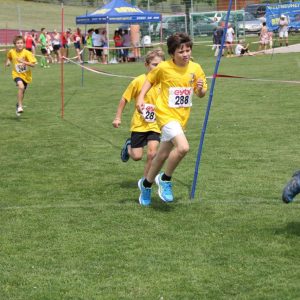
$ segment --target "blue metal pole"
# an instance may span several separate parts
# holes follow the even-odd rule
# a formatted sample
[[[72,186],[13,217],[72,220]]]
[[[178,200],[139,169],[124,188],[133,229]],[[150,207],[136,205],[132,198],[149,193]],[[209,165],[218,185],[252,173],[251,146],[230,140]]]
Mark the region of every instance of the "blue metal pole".
[[[218,74],[218,70],[222,56],[223,49],[227,30],[230,13],[232,5],[232,0],[230,0],[229,3],[226,18],[225,25],[223,33],[222,40],[215,67],[213,76],[211,84],[209,97],[206,112],[204,121],[201,134],[200,141],[198,149],[197,157],[195,166],[194,175],[191,191],[190,198],[192,200],[194,199],[198,176],[203,148],[204,140],[208,121],[210,110],[212,104],[214,88],[216,79],[216,75]]]

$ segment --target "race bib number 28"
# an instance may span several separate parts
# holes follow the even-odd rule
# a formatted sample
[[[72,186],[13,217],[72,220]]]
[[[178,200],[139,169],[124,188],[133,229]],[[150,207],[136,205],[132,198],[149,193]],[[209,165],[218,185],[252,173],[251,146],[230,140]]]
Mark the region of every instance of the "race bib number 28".
[[[154,105],[149,104],[145,104],[145,106],[142,112],[144,120],[147,122],[154,122],[156,121],[155,112],[154,107],[155,109]]]
[[[176,108],[187,107],[191,107],[192,105],[192,99],[193,91],[192,87],[173,87],[169,88],[169,107]]]

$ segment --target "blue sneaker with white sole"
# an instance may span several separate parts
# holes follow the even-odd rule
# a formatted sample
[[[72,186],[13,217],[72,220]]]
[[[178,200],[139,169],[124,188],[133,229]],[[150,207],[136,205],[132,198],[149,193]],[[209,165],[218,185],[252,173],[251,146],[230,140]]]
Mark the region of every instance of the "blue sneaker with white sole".
[[[295,196],[299,193],[300,193],[300,171],[297,171],[293,176],[292,178],[287,184],[284,188],[282,196],[282,200],[286,203],[288,203],[292,202]]]
[[[138,186],[141,192],[139,198],[139,203],[143,206],[149,206],[151,203],[151,192],[152,190],[153,189],[144,187],[143,183],[144,179],[145,178],[141,178],[138,182]]]
[[[129,137],[125,142],[121,150],[121,159],[123,162],[127,162],[128,161],[130,156],[129,155],[128,151],[128,147],[131,143],[131,139]]]
[[[160,173],[162,174],[159,174],[155,177],[155,181],[158,186],[158,193],[160,198],[165,202],[173,202],[174,198],[173,195],[172,186],[172,182],[170,181],[165,181],[161,180],[162,175],[164,173]]]

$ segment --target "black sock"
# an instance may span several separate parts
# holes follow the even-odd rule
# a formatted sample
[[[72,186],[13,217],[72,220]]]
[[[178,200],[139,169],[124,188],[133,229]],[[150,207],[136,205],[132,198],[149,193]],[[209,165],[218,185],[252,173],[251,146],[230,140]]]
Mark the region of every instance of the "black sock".
[[[164,181],[171,181],[171,178],[173,177],[169,176],[167,176],[164,172],[161,177],[161,180]]]
[[[146,188],[151,188],[153,183],[151,183],[145,178],[143,182],[143,186]]]

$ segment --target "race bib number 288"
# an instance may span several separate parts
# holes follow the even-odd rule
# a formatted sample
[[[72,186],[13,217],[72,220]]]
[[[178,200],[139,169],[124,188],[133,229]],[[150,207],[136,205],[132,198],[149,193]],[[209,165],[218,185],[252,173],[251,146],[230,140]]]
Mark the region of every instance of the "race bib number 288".
[[[176,108],[187,107],[191,107],[192,105],[192,99],[193,91],[192,87],[173,87],[169,88],[169,107]]]

